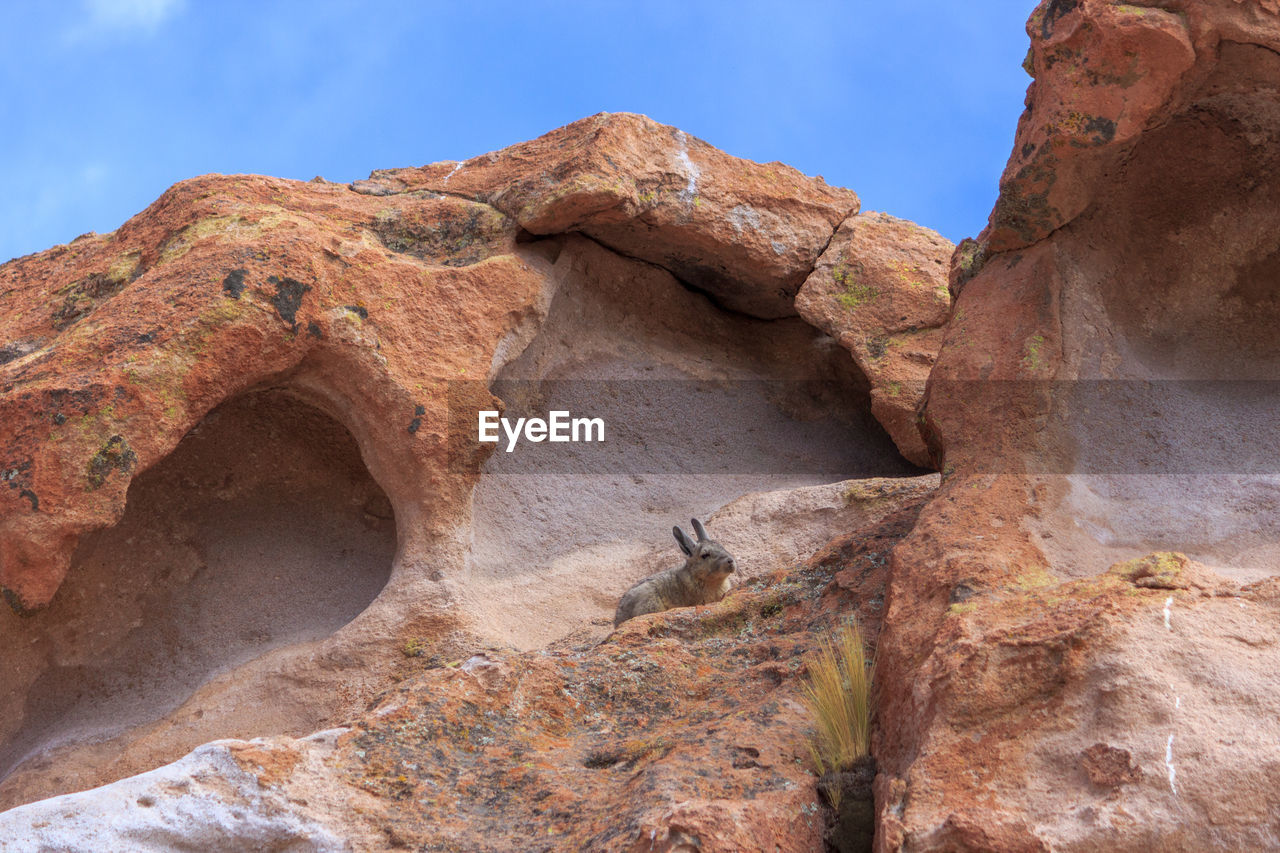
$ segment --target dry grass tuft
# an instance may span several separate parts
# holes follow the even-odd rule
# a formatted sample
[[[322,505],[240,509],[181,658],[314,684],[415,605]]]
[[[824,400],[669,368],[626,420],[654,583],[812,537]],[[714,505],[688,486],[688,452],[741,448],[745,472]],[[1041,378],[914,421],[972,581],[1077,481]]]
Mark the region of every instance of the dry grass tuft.
[[[856,620],[849,620],[832,637],[823,640],[808,662],[808,679],[804,687],[804,698],[815,718],[817,727],[810,749],[819,775],[850,769],[858,759],[868,754],[871,704],[871,692],[874,664],[868,665],[863,634]]]

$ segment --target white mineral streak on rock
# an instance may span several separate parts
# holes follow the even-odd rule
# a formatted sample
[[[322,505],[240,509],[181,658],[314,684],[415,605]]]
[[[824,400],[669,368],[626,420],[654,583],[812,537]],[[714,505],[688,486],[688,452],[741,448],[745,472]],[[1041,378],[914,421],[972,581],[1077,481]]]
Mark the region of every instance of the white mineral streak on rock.
[[[758,212],[744,204],[739,204],[730,210],[729,219],[735,230],[735,233],[741,236],[745,230],[760,231],[762,227],[761,218]],[[775,252],[782,254],[775,247],[781,245],[774,241]]]
[[[461,170],[465,164],[466,161],[458,161],[450,173],[446,175],[442,182],[443,185],[447,185],[451,177]]]
[[[697,195],[697,181],[700,176],[700,169],[691,159],[688,154],[688,135],[682,131],[677,131],[676,136],[679,143],[679,150],[677,154],[677,158],[687,179],[687,184],[685,190],[680,195],[681,200],[688,204],[692,204]]]

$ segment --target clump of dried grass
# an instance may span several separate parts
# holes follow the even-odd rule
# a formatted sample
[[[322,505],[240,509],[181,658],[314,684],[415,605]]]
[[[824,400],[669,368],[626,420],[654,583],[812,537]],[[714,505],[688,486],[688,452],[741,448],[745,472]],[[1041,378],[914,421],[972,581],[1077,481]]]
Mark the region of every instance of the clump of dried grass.
[[[872,687],[874,664],[868,665],[863,634],[856,620],[849,620],[831,638],[824,638],[808,662],[808,678],[803,688],[804,698],[816,721],[816,731],[809,748],[819,775],[849,770],[861,758],[868,754]],[[839,785],[831,789],[838,797]]]

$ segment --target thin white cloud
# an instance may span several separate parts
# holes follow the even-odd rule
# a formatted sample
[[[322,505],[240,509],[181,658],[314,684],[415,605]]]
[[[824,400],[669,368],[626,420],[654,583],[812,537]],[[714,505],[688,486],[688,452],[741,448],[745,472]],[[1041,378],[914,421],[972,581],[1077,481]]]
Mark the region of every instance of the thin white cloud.
[[[147,35],[155,33],[163,23],[181,10],[185,0],[83,0],[83,17],[72,33],[73,37],[80,38],[106,33],[137,33]]]
[[[81,180],[85,186],[95,187],[103,185],[110,176],[110,170],[107,165],[101,162],[91,162],[86,164],[81,168],[80,173]]]

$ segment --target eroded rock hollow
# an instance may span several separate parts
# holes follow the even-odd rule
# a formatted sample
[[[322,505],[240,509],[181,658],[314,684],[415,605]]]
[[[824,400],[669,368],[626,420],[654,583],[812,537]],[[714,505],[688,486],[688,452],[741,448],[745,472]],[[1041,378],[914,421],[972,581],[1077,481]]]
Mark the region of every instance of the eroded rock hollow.
[[[673,541],[651,536],[677,506],[688,515],[707,515],[743,494],[819,485],[853,478],[917,474],[871,414],[868,382],[844,348],[797,316],[765,320],[722,309],[659,267],[620,256],[587,239],[575,236],[557,242],[550,276],[555,289],[542,324],[519,355],[500,367],[492,387],[510,417],[557,410],[600,416],[610,432],[607,443],[568,445],[554,453],[538,444],[499,448],[485,463],[472,500],[473,535],[467,558],[468,596],[474,600],[474,631],[528,649],[560,638],[590,614],[607,626],[618,598],[635,579],[668,567],[680,557]],[[806,556],[837,532],[838,527],[808,524],[738,545],[744,575],[760,575],[785,560]]]
[[[165,459],[133,481],[123,517],[115,526],[84,536],[73,555],[69,577],[49,606],[25,618],[8,611],[0,616],[6,675],[0,755],[0,803],[12,804],[53,789],[79,788],[155,766],[158,757],[186,749],[193,735],[203,740],[231,734],[314,729],[317,722],[305,688],[280,684],[287,659],[270,653],[277,648],[314,645],[349,623],[376,597],[390,575],[396,540],[391,503],[365,470],[352,437],[330,417],[286,394],[267,391],[240,396],[214,409]],[[283,692],[291,701],[267,701]]]
[[[915,415],[949,305],[945,274],[952,245],[928,230],[881,214],[860,214],[856,195],[780,165],[741,162],[686,134],[630,114],[593,116],[531,142],[465,162],[379,172],[351,185],[209,175],[181,183],[113,234],[88,236],[0,268],[12,308],[0,317],[0,420],[11,437],[1,466],[0,585],[11,608],[0,627],[9,647],[0,786],[5,806],[104,783],[177,758],[199,744],[225,737],[299,736],[345,723],[345,733],[306,742],[327,750],[358,750],[369,766],[349,768],[353,802],[382,813],[381,733],[358,747],[352,723],[408,677],[439,693],[437,710],[413,713],[452,720],[475,677],[511,722],[513,738],[539,738],[546,712],[566,719],[567,765],[599,788],[601,815],[610,814],[623,778],[599,770],[653,760],[663,788],[695,792],[664,733],[681,715],[638,715],[627,725],[660,746],[606,762],[576,755],[602,749],[598,691],[613,668],[603,657],[585,670],[588,684],[554,686],[569,675],[559,664],[524,681],[527,665],[579,659],[608,635],[616,598],[647,574],[674,560],[671,523],[707,518],[761,603],[749,605],[742,623],[777,617],[868,552],[867,579],[848,582],[873,629],[883,604],[884,547],[849,544],[795,582],[774,575],[800,565],[837,535],[881,525],[884,544],[899,538],[934,485]],[[773,719],[765,748],[712,741],[702,747],[744,759],[764,750],[790,763],[798,657],[832,614],[850,606],[852,592],[830,591],[819,609],[796,612],[786,653],[755,690],[724,696],[716,714]],[[587,446],[542,461],[526,447],[507,455],[457,428],[480,408],[512,413],[558,406],[605,418],[614,440],[604,455]],[[741,817],[780,839],[798,827],[794,811],[815,798],[800,764],[756,778],[748,773],[714,798],[756,802]],[[235,787],[227,773],[266,756],[213,749],[190,778],[224,777],[233,788],[188,792],[214,815]],[[352,818],[345,806],[329,814],[270,820],[212,844],[285,843],[308,821]],[[681,834],[641,799],[631,819],[605,835]],[[406,814],[395,832],[428,842],[458,831],[427,812]],[[168,830],[148,817],[133,829],[158,839]],[[816,807],[802,821],[805,838],[820,831]],[[725,657],[727,679],[751,657]],[[574,706],[554,711],[552,697],[577,695]],[[510,824],[528,831],[538,820],[532,812]],[[527,707],[520,684],[542,684]],[[699,655],[700,631],[679,633]]]

